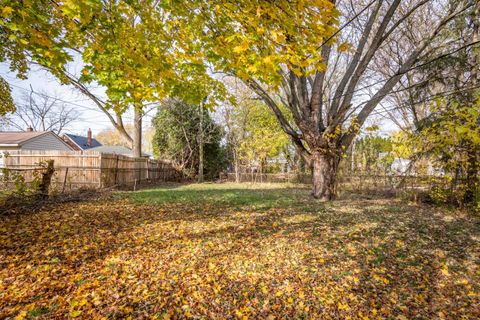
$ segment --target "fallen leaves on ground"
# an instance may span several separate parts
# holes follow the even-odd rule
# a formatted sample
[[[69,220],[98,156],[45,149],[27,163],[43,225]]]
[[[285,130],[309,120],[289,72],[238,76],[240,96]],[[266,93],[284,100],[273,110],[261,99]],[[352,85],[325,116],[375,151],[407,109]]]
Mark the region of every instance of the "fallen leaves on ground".
[[[346,200],[305,210],[301,205],[258,210],[247,206],[237,207],[206,202],[198,205],[174,203],[157,206],[130,203],[126,200],[107,200],[60,204],[31,215],[0,217],[0,318],[128,318],[167,319],[171,318],[296,319],[399,319],[424,318],[471,319],[479,317],[479,218],[435,208],[411,206],[388,200],[372,200]]]

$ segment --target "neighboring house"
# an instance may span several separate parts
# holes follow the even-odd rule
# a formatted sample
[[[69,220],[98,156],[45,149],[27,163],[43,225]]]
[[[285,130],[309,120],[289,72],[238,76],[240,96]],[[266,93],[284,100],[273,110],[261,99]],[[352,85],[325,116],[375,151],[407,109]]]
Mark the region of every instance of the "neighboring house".
[[[73,149],[61,139],[58,135],[51,131],[35,132],[29,128],[24,132],[0,132],[0,167],[2,167],[4,162],[4,155],[11,151],[28,150],[49,150],[68,151],[72,151]]]
[[[63,139],[67,144],[73,148],[73,150],[80,151],[86,150],[97,147],[102,146],[102,144],[92,137],[92,131],[89,129],[87,133],[87,137],[77,135],[69,134],[65,134],[63,135]]]
[[[104,145],[106,146],[101,146],[93,148],[90,148],[89,151],[96,151],[102,153],[116,154],[119,155],[132,156],[132,150],[126,147],[122,146],[108,146]],[[145,158],[150,158],[153,156],[147,153],[142,153],[142,157]]]
[[[0,151],[27,150],[49,150],[70,151],[73,149],[56,134],[52,131],[34,132],[29,130],[24,132],[0,132]]]

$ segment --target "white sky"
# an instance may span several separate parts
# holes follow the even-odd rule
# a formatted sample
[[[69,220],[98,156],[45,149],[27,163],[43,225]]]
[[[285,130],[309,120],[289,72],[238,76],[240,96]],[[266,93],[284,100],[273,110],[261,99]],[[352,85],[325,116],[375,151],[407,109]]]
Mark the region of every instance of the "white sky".
[[[8,63],[0,63],[0,75],[10,84],[14,101],[19,102],[22,98],[23,94],[30,92],[30,86],[32,86],[35,92],[40,92],[44,91],[47,95],[56,97],[66,103],[67,106],[73,108],[78,111],[79,115],[78,119],[69,125],[64,132],[82,135],[86,136],[88,129],[91,128],[94,135],[104,129],[112,128],[113,127],[107,116],[87,97],[83,95],[77,90],[73,86],[63,85],[53,76],[49,73],[37,67],[31,69],[26,80],[19,79],[16,74],[10,71]],[[144,117],[143,126],[150,127],[153,112],[151,112]],[[123,118],[125,123],[131,123],[133,119],[133,112],[126,112]],[[103,90],[99,88],[95,91],[99,96],[103,96]]]

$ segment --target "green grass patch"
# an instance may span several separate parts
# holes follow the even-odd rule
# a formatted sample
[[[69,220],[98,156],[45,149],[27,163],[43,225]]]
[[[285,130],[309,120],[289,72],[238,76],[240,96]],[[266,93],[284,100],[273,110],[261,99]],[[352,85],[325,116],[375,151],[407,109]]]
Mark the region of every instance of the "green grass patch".
[[[194,184],[162,187],[127,193],[120,193],[115,196],[124,198],[125,194],[129,199],[135,203],[158,205],[177,203],[188,204],[194,206],[215,205],[241,208],[250,207],[248,208],[262,209],[281,208],[297,206],[303,207],[307,211],[311,210],[311,203],[310,192],[308,188],[302,188],[300,189],[289,184],[245,184],[225,183],[221,184],[205,183],[203,184]]]

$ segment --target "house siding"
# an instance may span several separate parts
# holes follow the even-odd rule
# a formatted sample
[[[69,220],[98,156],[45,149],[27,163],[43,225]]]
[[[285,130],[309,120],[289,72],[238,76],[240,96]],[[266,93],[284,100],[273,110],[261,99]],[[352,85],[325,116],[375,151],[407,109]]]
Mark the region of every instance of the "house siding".
[[[69,151],[73,150],[69,146],[53,133],[49,132],[49,133],[36,137],[26,142],[21,145],[21,150],[52,150]]]

